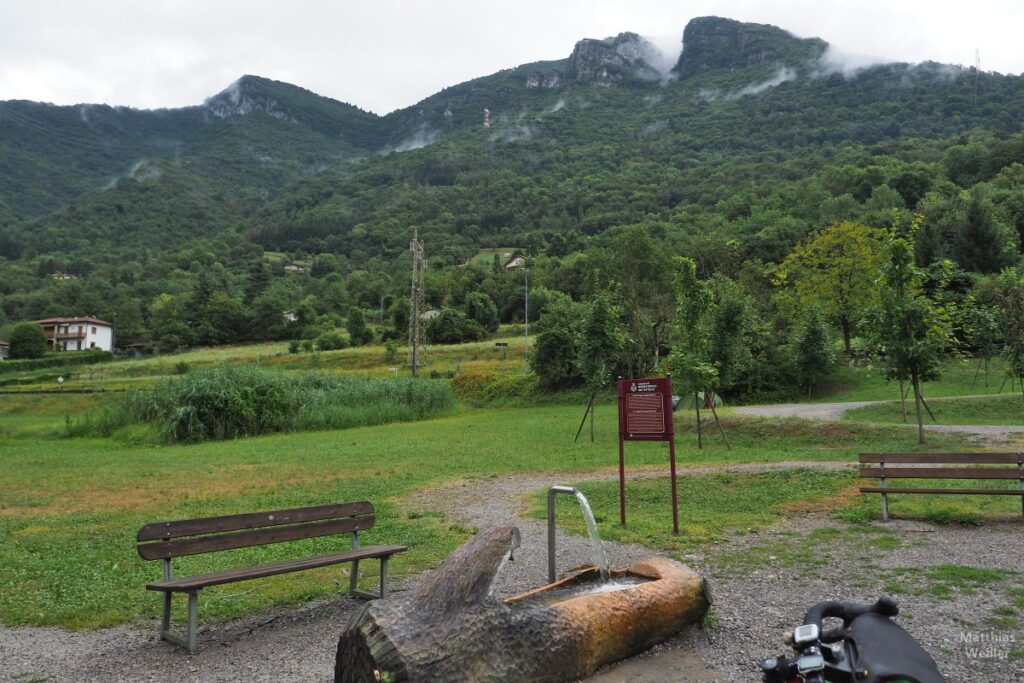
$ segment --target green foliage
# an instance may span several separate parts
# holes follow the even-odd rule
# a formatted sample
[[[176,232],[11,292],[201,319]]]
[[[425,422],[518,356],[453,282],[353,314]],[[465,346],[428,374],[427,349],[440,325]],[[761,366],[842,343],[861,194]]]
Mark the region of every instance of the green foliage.
[[[446,308],[440,311],[438,315],[429,320],[426,327],[427,338],[431,343],[446,344],[454,344],[481,340],[485,335],[484,328],[476,321],[466,316],[463,312],[454,309]]]
[[[707,284],[697,279],[696,264],[692,259],[677,257],[676,262],[677,273],[676,286],[676,314],[673,331],[672,350],[668,363],[672,371],[674,388],[685,395],[704,392],[717,386],[719,377],[717,366],[710,360],[711,342],[708,326],[708,313],[713,301]]]
[[[557,389],[580,384],[583,379],[578,365],[579,351],[578,346],[586,307],[566,296],[556,298],[549,302],[539,325],[539,332],[536,336],[530,362],[532,368],[542,386],[548,389]]]
[[[875,354],[882,359],[890,378],[909,380],[915,392],[920,442],[924,440],[920,402],[922,382],[938,379],[945,354],[949,352],[953,343],[948,312],[931,301],[923,292],[924,272],[915,265],[913,243],[914,233],[920,224],[920,217],[905,235],[894,231],[885,247],[886,260],[882,268],[882,277],[880,281],[880,304],[867,313],[866,322],[869,344]]]
[[[16,360],[7,360],[0,363],[0,374],[15,373],[27,370],[32,370],[46,368],[73,368],[80,365],[87,365],[108,362],[113,358],[112,353],[98,349],[88,349],[83,351],[50,353],[40,358]]]
[[[223,365],[218,367],[193,370],[179,379],[162,381],[151,390],[131,393],[120,408],[121,426],[144,422],[156,424],[168,441],[187,442],[230,439],[276,432],[315,429],[336,429],[426,418],[451,409],[455,397],[450,388],[440,383],[401,379],[380,379],[351,376],[330,376],[318,373],[284,373],[265,370],[249,365]],[[107,433],[115,425],[105,424]]]
[[[43,357],[47,350],[47,339],[45,331],[41,325],[34,323],[22,323],[14,326],[10,333],[9,340],[9,352],[11,360],[28,359],[38,359]]]
[[[488,333],[492,334],[498,330],[499,324],[499,317],[497,308],[494,302],[487,294],[480,292],[471,292],[466,296],[465,309],[466,316],[477,323]]]
[[[618,318],[618,314],[607,295],[599,294],[591,301],[583,318],[577,342],[577,369],[587,386],[593,391],[598,389],[610,380],[612,371],[617,367],[624,344],[625,336]]]
[[[879,231],[857,223],[846,221],[837,223],[815,235],[805,243],[798,244],[779,266],[774,282],[780,289],[779,302],[792,318],[797,318],[799,311],[815,309],[838,324],[842,332],[845,350],[850,354],[852,333],[868,308],[877,303],[877,292],[874,283],[879,276],[882,259],[882,243]]]
[[[372,341],[373,337],[372,331],[367,328],[364,315],[360,308],[354,306],[349,309],[346,326],[352,346],[361,346],[367,344]]]
[[[995,282],[994,297],[1000,322],[1005,334],[1005,341],[1003,355],[1007,363],[1007,373],[1021,381],[1021,392],[1024,397],[1024,265],[1016,268],[1003,270]]]
[[[324,351],[343,349],[348,346],[347,340],[338,330],[331,330],[320,335],[316,340],[316,346],[319,350]]]
[[[812,311],[808,314],[801,331],[794,344],[794,363],[796,375],[801,386],[810,394],[816,385],[828,378],[835,366],[836,359],[826,326],[816,312]]]
[[[920,266],[951,258],[970,271],[993,272],[1013,264],[1024,227],[1024,78],[934,65],[879,65],[850,76],[812,74],[822,43],[795,39],[769,27],[714,20],[693,27],[723,40],[697,41],[668,84],[612,69],[609,83],[592,83],[569,58],[504,71],[446,89],[407,109],[379,117],[283,83],[245,76],[230,91],[247,103],[274,102],[272,112],[255,105],[243,117],[227,92],[202,107],[153,113],[101,106],[62,107],[24,102],[3,102],[0,174],[0,321],[89,313],[117,321],[120,338],[150,340],[162,351],[197,344],[314,337],[341,324],[350,307],[389,314],[394,324],[380,338],[404,339],[408,325],[408,241],[415,225],[426,238],[430,264],[427,293],[431,306],[464,310],[489,332],[494,316],[469,309],[477,294],[489,297],[504,322],[523,320],[522,273],[502,270],[499,255],[528,246],[531,257],[531,318],[542,309],[541,291],[558,291],[581,301],[609,292],[626,332],[619,371],[646,374],[668,349],[673,313],[671,256],[691,256],[703,281],[718,273],[740,283],[756,305],[755,362],[741,382],[744,391],[759,393],[786,373],[764,329],[789,339],[805,309],[793,271],[774,302],[764,284],[799,242],[805,251],[831,223],[888,227],[916,209],[926,214],[916,253]],[[842,328],[856,325],[861,309],[846,315],[833,305],[837,286],[809,284],[806,296],[825,318]],[[525,114],[521,123],[500,114],[487,131],[467,98]],[[794,78],[775,87],[754,87],[771,79],[782,64],[792,67]],[[558,88],[528,88],[529,76],[560,75]],[[304,266],[304,274],[283,271],[290,262]]]
[[[451,379],[451,385],[459,399],[472,403],[508,402],[533,396],[537,388],[537,378],[524,373],[502,373],[469,371],[460,373]]]

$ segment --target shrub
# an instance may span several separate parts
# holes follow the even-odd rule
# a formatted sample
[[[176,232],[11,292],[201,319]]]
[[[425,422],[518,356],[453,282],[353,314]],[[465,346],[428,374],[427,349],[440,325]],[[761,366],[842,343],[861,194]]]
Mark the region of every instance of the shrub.
[[[348,346],[346,339],[338,330],[332,330],[322,334],[317,338],[316,343],[317,348],[324,351],[344,349]]]
[[[109,352],[97,349],[92,349],[83,351],[50,353],[41,358],[16,360],[9,360],[0,362],[0,374],[54,367],[65,367],[92,364],[111,361],[114,356]]]
[[[479,323],[470,319],[460,311],[446,308],[428,322],[426,329],[427,335],[430,342],[440,344],[455,344],[480,340],[485,336],[485,332]]]
[[[288,345],[288,352],[291,354],[295,354],[299,353],[300,349],[300,342],[296,340],[291,340]]]
[[[493,373],[474,371],[468,371],[455,376],[451,381],[451,385],[460,399],[473,402],[487,402],[497,400],[523,398],[530,396],[537,391],[537,382],[535,376],[521,373]]]
[[[492,334],[498,330],[499,324],[499,315],[498,310],[494,302],[487,294],[480,292],[472,292],[467,295],[465,305],[465,313],[467,317],[476,322],[488,333]]]
[[[9,344],[10,359],[35,359],[42,358],[47,350],[47,339],[46,334],[42,326],[35,323],[22,323],[15,326],[10,333]]]

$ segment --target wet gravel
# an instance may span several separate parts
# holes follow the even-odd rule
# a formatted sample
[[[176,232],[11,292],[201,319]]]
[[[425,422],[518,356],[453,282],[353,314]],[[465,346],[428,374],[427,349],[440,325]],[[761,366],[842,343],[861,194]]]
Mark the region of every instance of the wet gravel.
[[[895,520],[882,529],[900,539],[899,547],[880,551],[844,531],[831,545],[822,545],[815,557],[832,559],[806,573],[786,563],[788,549],[799,550],[816,529],[837,524],[825,517],[800,517],[787,521],[785,528],[735,537],[715,547],[683,556],[686,563],[711,580],[715,600],[713,628],[691,630],[652,651],[599,673],[590,683],[644,683],[662,681],[757,681],[756,662],[767,656],[783,653],[782,632],[800,623],[804,609],[820,599],[872,601],[892,583],[895,568],[929,568],[947,563],[1017,572],[1024,572],[1024,523],[1013,521],[974,527],[939,526]],[[194,657],[156,638],[155,630],[128,626],[76,633],[56,628],[0,628],[0,681],[106,681],[287,682],[331,680],[336,637],[361,602],[340,596],[299,606],[269,611],[200,631],[200,652]],[[930,592],[926,581],[900,598],[902,613],[898,620],[939,662],[949,681],[1024,681],[1024,660],[1012,658],[1010,653],[1024,651],[1023,609],[1013,625],[996,627],[990,622],[1007,603],[1005,588],[1024,585],[1020,573],[1003,580],[940,597]],[[422,491],[406,503],[410,510],[441,510],[451,519],[481,528],[494,523],[516,523],[522,533],[522,546],[496,579],[494,589],[499,596],[513,595],[547,582],[546,523],[522,517],[528,493],[555,484],[571,484],[599,478],[615,479],[615,471],[553,475],[517,475],[453,483],[442,488]],[[556,568],[559,572],[591,562],[589,540],[557,532]],[[623,566],[657,552],[637,545],[606,543],[606,550],[612,566]],[[809,466],[805,462],[723,467],[734,472]],[[416,579],[393,581],[394,590],[408,589]],[[813,463],[827,469],[847,466],[839,463]],[[719,468],[689,468],[687,472],[697,474]],[[982,637],[982,644],[964,642],[964,638]],[[662,476],[661,471],[637,476]]]

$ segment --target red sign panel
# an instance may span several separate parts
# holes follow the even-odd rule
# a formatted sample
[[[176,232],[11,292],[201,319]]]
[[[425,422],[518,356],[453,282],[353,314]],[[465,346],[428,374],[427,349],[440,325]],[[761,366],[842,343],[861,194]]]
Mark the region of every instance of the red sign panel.
[[[619,427],[620,437],[624,440],[671,440],[673,435],[671,379],[667,378],[649,378],[647,379],[619,379],[618,384],[619,410]]]
[[[643,441],[669,441],[669,447],[672,503],[673,507],[673,533],[678,535],[679,531],[675,449],[672,413],[672,393],[670,376],[664,378],[620,379],[617,386],[619,409],[619,465],[620,523],[626,525],[625,480],[625,463],[624,442],[628,440]]]

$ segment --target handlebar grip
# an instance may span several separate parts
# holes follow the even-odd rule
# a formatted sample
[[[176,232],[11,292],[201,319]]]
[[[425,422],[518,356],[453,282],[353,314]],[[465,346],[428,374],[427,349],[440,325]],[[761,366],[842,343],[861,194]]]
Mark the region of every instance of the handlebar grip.
[[[876,613],[884,616],[891,617],[898,614],[898,603],[892,596],[883,595],[874,604],[848,603],[833,601],[825,601],[812,606],[806,613],[804,619],[804,625],[817,625],[820,631],[822,619],[826,617],[832,617],[841,618],[845,624],[862,614],[869,613]]]

